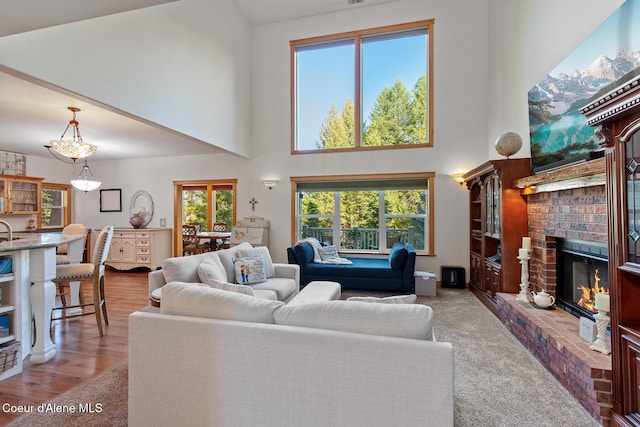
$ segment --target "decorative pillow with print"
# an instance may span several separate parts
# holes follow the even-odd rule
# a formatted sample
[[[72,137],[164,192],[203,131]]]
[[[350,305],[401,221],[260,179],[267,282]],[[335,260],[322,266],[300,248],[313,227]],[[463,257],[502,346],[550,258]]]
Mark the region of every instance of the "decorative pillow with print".
[[[275,277],[275,268],[271,257],[268,248],[263,246],[258,247],[246,248],[237,248],[238,257],[255,257],[262,256],[263,261],[264,263],[266,278],[270,278]]]
[[[266,280],[266,275],[262,256],[256,257],[247,257],[237,258],[234,262],[236,278],[236,283],[246,285],[265,282]]]
[[[328,261],[338,259],[339,257],[337,250],[337,247],[334,245],[328,245],[330,246],[325,246],[318,248],[318,251],[323,262],[324,261]]]

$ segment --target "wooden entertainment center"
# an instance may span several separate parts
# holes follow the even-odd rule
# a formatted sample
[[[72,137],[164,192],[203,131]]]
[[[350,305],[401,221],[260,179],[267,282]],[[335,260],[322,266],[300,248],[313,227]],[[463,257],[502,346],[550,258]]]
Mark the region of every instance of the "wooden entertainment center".
[[[526,201],[520,194],[520,189],[513,187],[513,181],[531,175],[530,158],[516,159],[490,160],[466,173],[463,177],[470,194],[470,288],[486,306],[497,315],[495,296],[496,292],[516,293],[520,291],[521,267],[517,259],[523,236],[528,236],[527,210]]]
[[[636,77],[581,109],[590,126],[595,127],[600,144],[605,149],[606,185],[608,212],[608,253],[611,306],[611,338],[612,352],[613,410],[611,414],[611,426],[640,426],[640,77]]]

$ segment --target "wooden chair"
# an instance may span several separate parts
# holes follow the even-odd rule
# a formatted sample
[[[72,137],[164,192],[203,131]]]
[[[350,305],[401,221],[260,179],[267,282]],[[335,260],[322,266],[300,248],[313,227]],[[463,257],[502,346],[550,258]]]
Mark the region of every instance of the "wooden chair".
[[[65,310],[71,308],[81,308],[84,310],[79,314],[69,315],[63,314],[62,318],[69,318],[87,315],[95,314],[100,337],[104,335],[102,320],[108,325],[108,320],[104,284],[105,268],[104,263],[107,258],[113,235],[114,230],[114,226],[107,226],[102,229],[98,236],[96,243],[94,247],[92,263],[80,263],[57,265],[56,272],[56,278],[52,280],[60,289],[70,286],[70,282],[81,282],[81,284],[89,283],[92,285],[93,297],[93,302],[89,303],[84,302],[82,290],[80,292],[80,302],[78,305],[55,307],[52,310]],[[91,312],[85,312],[84,307],[94,305],[94,310]]]
[[[200,243],[200,240],[197,236],[197,227],[192,224],[184,224],[182,232],[183,240],[183,255],[189,255],[198,254],[209,251],[209,246],[205,244]]]
[[[84,257],[84,253],[78,254],[69,254],[68,244],[63,244],[57,247],[56,256],[56,264],[59,265],[82,262]],[[63,228],[61,235],[77,235],[81,234],[85,236],[82,242],[82,247],[85,248],[86,244],[88,230],[83,224],[69,224]],[[78,306],[79,302],[78,296],[80,291],[80,286],[77,284],[69,286],[71,287],[70,293],[72,294],[72,303]],[[66,297],[70,294],[63,291],[63,286],[59,285],[58,288],[58,295],[60,298],[63,306],[67,306]]]
[[[226,223],[220,222],[218,223],[214,223],[212,231],[217,232],[226,232],[228,231],[228,227]],[[218,249],[229,248],[230,246],[229,238],[223,238],[221,239],[217,239],[216,243]]]
[[[82,246],[85,247],[86,237],[89,230],[82,224],[69,224],[62,229],[61,235],[78,235],[80,234],[85,235]],[[70,262],[68,255],[68,244],[63,244],[58,246],[56,250],[56,265],[65,264],[69,264]],[[82,258],[78,260],[78,261],[82,261]]]

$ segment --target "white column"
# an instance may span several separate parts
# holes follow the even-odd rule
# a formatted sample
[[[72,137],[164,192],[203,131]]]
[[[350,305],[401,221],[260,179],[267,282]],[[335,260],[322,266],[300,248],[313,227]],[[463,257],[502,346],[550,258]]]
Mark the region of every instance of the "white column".
[[[31,350],[30,361],[35,364],[41,364],[46,362],[53,358],[56,353],[56,349],[51,339],[50,328],[51,313],[55,302],[56,289],[54,284],[51,280],[56,277],[56,246],[33,249],[29,249],[29,260],[30,280],[32,284],[29,290],[29,296],[33,314],[35,321],[35,330],[36,340]]]

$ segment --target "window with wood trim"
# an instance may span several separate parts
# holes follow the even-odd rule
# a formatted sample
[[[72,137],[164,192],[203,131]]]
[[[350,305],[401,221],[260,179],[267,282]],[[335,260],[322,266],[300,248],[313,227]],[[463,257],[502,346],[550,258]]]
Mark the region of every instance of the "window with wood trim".
[[[433,255],[433,226],[434,222],[432,213],[434,173],[415,173],[411,174],[304,177],[293,177],[293,206],[295,230],[294,241],[309,237],[317,238],[322,244],[335,245],[340,251],[351,252],[388,253],[396,242],[410,243],[419,254]]]
[[[433,89],[433,20],[416,22],[291,41],[292,153],[298,153],[433,146]]]
[[[182,256],[182,237],[181,232],[183,224],[195,224],[200,231],[213,231],[213,223],[226,223],[230,232],[236,220],[236,191],[237,179],[227,179],[225,180],[210,180],[174,181],[174,236],[175,240],[174,253]]]
[[[41,185],[41,215],[40,213],[38,228],[43,229],[55,229],[62,228],[71,223],[71,211],[72,207],[71,200],[71,186],[67,184],[43,183]]]

